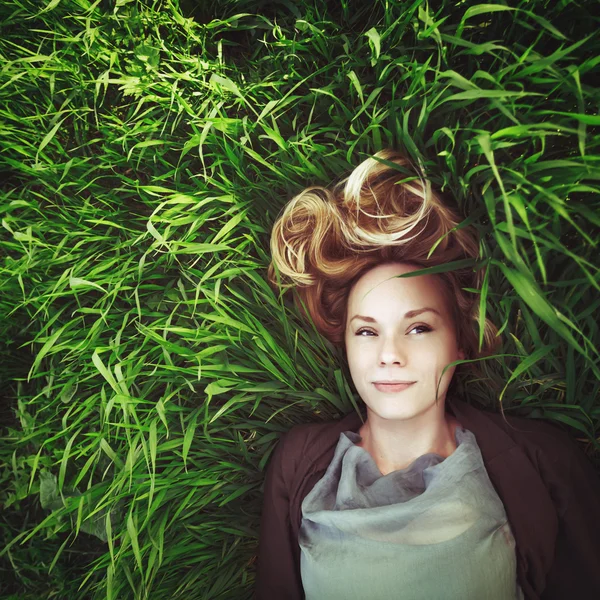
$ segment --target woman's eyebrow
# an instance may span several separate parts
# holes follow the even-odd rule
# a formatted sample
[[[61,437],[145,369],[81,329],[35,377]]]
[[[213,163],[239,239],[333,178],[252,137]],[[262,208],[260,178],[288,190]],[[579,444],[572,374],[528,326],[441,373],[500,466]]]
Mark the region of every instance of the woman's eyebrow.
[[[404,316],[405,319],[410,319],[415,317],[425,312],[432,312],[440,316],[440,312],[435,309],[430,307],[423,307],[425,308],[415,309],[407,312]],[[359,319],[367,322],[376,323],[377,321],[372,317],[360,315],[355,315],[351,318],[350,322],[355,319]]]

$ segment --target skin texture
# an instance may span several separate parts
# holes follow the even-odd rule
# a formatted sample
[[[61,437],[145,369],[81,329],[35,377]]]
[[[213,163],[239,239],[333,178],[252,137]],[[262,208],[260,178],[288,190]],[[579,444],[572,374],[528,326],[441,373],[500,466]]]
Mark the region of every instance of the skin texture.
[[[442,284],[435,274],[405,278],[393,277],[419,268],[408,263],[391,263],[377,266],[366,273],[355,283],[349,295],[345,338],[347,358],[350,372],[357,391],[367,406],[367,420],[358,432],[362,439],[358,444],[369,452],[383,475],[408,466],[418,457],[431,451],[447,458],[456,448],[454,432],[459,423],[451,416],[445,414],[445,396],[456,367],[449,368],[442,378],[436,403],[436,387],[444,366],[465,356],[457,345],[455,329]],[[372,382],[379,380],[393,380],[414,381],[413,385],[400,392],[383,392],[376,389]],[[427,307],[437,310],[439,314],[430,311],[406,318],[406,313]],[[375,318],[376,323],[353,318],[356,314]]]

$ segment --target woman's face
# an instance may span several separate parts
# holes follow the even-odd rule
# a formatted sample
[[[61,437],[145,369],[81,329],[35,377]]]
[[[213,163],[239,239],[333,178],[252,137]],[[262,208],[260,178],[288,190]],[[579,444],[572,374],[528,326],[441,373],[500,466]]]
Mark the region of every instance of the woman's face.
[[[345,337],[347,358],[352,379],[359,394],[369,409],[384,419],[409,419],[434,408],[436,396],[436,388],[443,369],[446,365],[465,356],[457,346],[455,331],[442,285],[436,275],[425,275],[408,278],[393,277],[419,268],[406,263],[391,263],[377,266],[366,273],[356,283],[349,294]],[[442,405],[455,369],[453,366],[445,372],[438,389],[438,405]],[[373,383],[382,380],[398,380],[412,383],[401,391],[377,388]],[[364,320],[355,315],[370,318]]]

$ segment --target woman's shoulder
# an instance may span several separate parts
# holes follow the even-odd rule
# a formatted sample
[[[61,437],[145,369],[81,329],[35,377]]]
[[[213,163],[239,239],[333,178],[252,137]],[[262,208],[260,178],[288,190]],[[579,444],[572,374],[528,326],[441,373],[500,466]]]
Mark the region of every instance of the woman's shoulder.
[[[513,442],[538,462],[550,463],[567,466],[574,459],[587,458],[580,445],[575,439],[572,434],[565,431],[557,424],[545,419],[514,415],[488,410],[479,409],[491,421],[507,435],[511,438]]]
[[[505,411],[490,411],[485,411],[487,416],[511,435],[518,439],[554,442],[561,441],[565,443],[569,443],[573,441],[569,433],[563,430],[558,424],[546,419],[543,419],[531,416],[520,416],[506,413]]]
[[[294,425],[280,436],[277,450],[277,454],[280,460],[287,464],[289,470],[294,470],[301,464],[312,464],[319,461],[333,451],[340,437],[341,432],[349,430],[358,430],[362,423],[361,417],[355,410],[348,414],[337,418],[306,422]]]
[[[353,411],[340,417],[302,423],[293,426],[286,434],[289,440],[297,442],[300,440],[313,440],[321,438],[327,439],[332,438],[337,440],[340,432],[348,430],[358,429],[362,423],[361,417],[353,409]]]
[[[506,405],[478,406],[457,397],[451,397],[448,409],[458,418],[461,425],[474,433],[482,449],[490,459],[499,456],[514,448],[519,447],[534,463],[552,464],[567,468],[574,458],[580,459],[585,455],[582,449],[571,433],[566,432],[557,424],[545,419],[510,414],[514,407]]]

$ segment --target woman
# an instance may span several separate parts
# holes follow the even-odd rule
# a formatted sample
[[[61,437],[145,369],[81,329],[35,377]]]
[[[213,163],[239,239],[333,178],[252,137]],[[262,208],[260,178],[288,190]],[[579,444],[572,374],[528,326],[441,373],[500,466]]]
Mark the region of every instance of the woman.
[[[492,354],[497,340],[495,327],[486,320],[483,348],[479,348],[478,296],[462,288],[477,288],[481,274],[468,270],[403,277],[421,268],[478,256],[478,239],[469,227],[458,227],[459,219],[403,156],[388,150],[363,163],[331,191],[313,186],[289,202],[272,229],[270,281],[276,285],[297,287],[301,310],[306,310],[320,333],[344,348],[352,380],[366,408],[366,418],[354,412],[339,421],[296,425],[280,439],[266,473],[255,591],[257,600],[330,599],[558,599],[600,598],[600,482],[589,461],[568,435],[551,424],[479,410],[460,400],[451,390],[456,361]],[[274,268],[290,283],[279,281]]]

